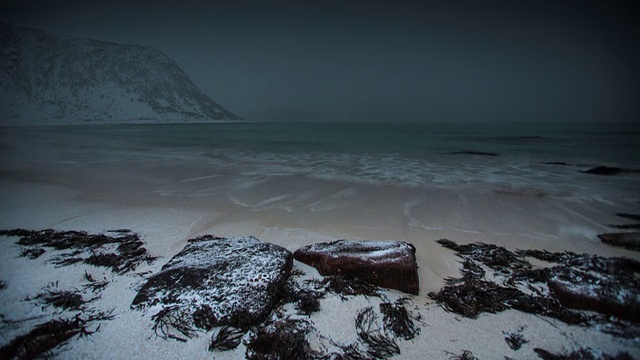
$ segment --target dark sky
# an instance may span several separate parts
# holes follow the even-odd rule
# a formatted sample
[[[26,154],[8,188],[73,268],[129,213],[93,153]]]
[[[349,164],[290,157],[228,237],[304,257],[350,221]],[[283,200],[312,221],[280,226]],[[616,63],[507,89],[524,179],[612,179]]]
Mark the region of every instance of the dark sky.
[[[200,88],[227,109],[244,117],[260,119],[308,120],[517,121],[637,121],[640,114],[640,34],[638,5],[622,5],[622,1],[300,1],[67,1],[19,1],[4,1],[0,7],[0,18],[11,23],[66,35],[153,46],[174,59]]]

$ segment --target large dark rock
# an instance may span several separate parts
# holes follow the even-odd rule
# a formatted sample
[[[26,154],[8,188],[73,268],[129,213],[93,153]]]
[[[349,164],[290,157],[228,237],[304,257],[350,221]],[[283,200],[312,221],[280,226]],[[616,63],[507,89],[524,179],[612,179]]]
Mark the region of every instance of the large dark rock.
[[[585,171],[581,171],[581,172],[589,174],[602,175],[616,175],[622,173],[635,173],[640,172],[640,170],[632,169],[626,169],[617,167],[603,166],[599,166],[592,168]]]
[[[270,243],[264,243],[253,237],[231,238],[220,238],[205,236],[193,240],[166,264],[159,273],[150,278],[139,291],[132,304],[135,307],[147,307],[159,305],[166,309],[173,307],[179,309],[180,315],[188,324],[199,328],[210,329],[215,326],[226,325],[245,328],[263,321],[269,315],[281,296],[293,263],[292,254],[284,248]]]
[[[627,249],[636,251],[640,251],[640,232],[619,232],[615,233],[607,233],[598,235],[599,239],[604,243],[609,244],[613,246],[622,247]]]
[[[498,154],[489,152],[475,151],[458,151],[454,152],[451,152],[451,154],[456,155],[466,155],[485,156],[499,156]]]
[[[303,247],[294,252],[294,258],[316,268],[321,275],[335,275],[350,278],[357,278],[382,287],[394,289],[413,294],[419,294],[419,281],[414,246],[405,242],[389,241],[357,241],[339,240],[334,242],[324,243],[319,243]]]
[[[562,305],[573,309],[593,311],[638,323],[640,322],[640,312],[639,289],[632,283],[623,283],[612,280],[594,276],[590,273],[565,268],[557,271],[555,275],[548,280],[548,285]]]

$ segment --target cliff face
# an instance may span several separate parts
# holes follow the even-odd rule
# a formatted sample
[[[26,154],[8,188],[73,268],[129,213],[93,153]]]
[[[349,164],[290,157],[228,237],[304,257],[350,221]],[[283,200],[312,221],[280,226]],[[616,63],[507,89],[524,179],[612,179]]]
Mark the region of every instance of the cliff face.
[[[101,122],[125,122],[139,120],[154,122],[219,119],[232,120],[240,118],[221,107],[198,89],[174,61],[155,48],[52,35],[44,32],[0,23],[0,123],[7,124],[41,122],[53,123],[90,121]]]

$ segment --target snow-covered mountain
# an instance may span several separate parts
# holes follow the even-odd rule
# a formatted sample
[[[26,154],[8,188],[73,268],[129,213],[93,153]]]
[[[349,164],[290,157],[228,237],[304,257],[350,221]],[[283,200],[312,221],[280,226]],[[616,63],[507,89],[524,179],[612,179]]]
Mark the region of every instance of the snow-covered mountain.
[[[83,122],[129,122],[139,120],[153,122],[220,119],[233,120],[239,117],[225,110],[197,88],[175,62],[155,48],[52,35],[41,31],[14,26],[0,22],[0,124]]]

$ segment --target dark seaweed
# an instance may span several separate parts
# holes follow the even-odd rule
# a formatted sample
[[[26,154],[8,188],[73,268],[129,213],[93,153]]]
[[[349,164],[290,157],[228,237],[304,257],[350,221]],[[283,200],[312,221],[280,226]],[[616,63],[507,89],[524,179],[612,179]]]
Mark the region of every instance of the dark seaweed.
[[[529,340],[524,339],[522,332],[524,328],[520,327],[517,332],[509,333],[502,331],[505,336],[505,340],[511,349],[515,351],[519,350],[524,344],[529,343]]]
[[[552,317],[567,323],[586,326],[596,323],[607,324],[602,329],[616,335],[626,337],[634,337],[639,333],[634,324],[616,320],[611,315],[633,322],[638,318],[637,304],[633,302],[640,290],[640,282],[637,277],[640,267],[640,263],[634,260],[623,258],[605,258],[586,254],[580,255],[570,252],[558,253],[536,250],[525,250],[514,252],[496,246],[479,243],[463,245],[444,239],[437,242],[456,251],[463,257],[461,278],[446,279],[446,285],[437,293],[430,293],[429,297],[436,300],[445,310],[461,314],[467,317],[474,318],[485,312],[493,313],[511,309]],[[590,285],[602,292],[599,299],[589,299],[579,293],[568,292],[564,287],[580,289]],[[534,270],[525,257],[532,257],[545,261],[555,263],[555,266]],[[485,279],[484,265],[505,278],[502,284]],[[629,303],[619,303],[616,295],[624,291],[631,293]],[[548,283],[550,290],[547,294],[534,286],[535,283]],[[600,312],[604,315],[590,315],[576,310],[590,310]],[[531,293],[524,293],[518,286],[526,286]]]
[[[92,300],[85,301],[79,291],[60,291],[51,289],[47,289],[45,293],[40,294],[35,297],[35,299],[42,300],[46,304],[67,310],[81,310],[83,305]]]
[[[313,291],[303,290],[299,292],[299,298],[295,306],[295,310],[296,309],[300,315],[309,315],[312,313],[317,312],[321,310],[319,299],[322,297],[322,293]]]
[[[224,326],[212,335],[211,342],[208,349],[210,351],[218,350],[219,351],[226,351],[234,349],[238,347],[242,339],[246,333],[246,330],[244,330],[228,326]]]
[[[608,244],[612,246],[621,247],[630,250],[636,251],[640,251],[640,232],[635,231],[633,232],[628,232],[605,233],[598,235],[598,238],[604,243]]]
[[[20,229],[0,230],[0,236],[15,236],[20,238],[16,244],[29,247],[23,251],[24,256],[35,257],[42,247],[52,248],[56,250],[71,250],[71,252],[63,253],[52,260],[57,266],[65,266],[80,262],[84,262],[91,265],[111,268],[114,273],[123,274],[133,270],[142,262],[151,262],[156,259],[149,255],[138,235],[125,229],[114,231],[114,237],[102,234],[91,234],[81,231],[58,231],[50,229],[35,231]],[[116,249],[105,253],[105,249],[117,245]]]
[[[196,331],[192,326],[190,317],[188,312],[176,305],[172,306],[167,306],[162,309],[151,318],[154,323],[152,329],[157,337],[165,339],[172,339],[183,342],[188,341],[183,337],[189,338],[190,339],[196,336]],[[176,331],[184,336],[184,337],[179,336],[174,333]]]
[[[550,352],[540,348],[535,348],[534,350],[539,357],[544,360],[634,360],[629,354],[625,352],[621,352],[614,356],[606,354],[602,354],[600,357],[596,357],[593,352],[588,349],[581,348],[570,353],[556,354]]]
[[[385,331],[393,333],[396,337],[400,337],[406,340],[411,340],[420,332],[420,328],[416,326],[413,320],[420,321],[420,315],[415,315],[404,306],[411,301],[407,298],[399,298],[395,303],[383,302],[379,305],[381,314],[383,315],[383,322]]]
[[[200,306],[193,312],[192,317],[194,326],[201,329],[210,330],[217,326],[218,321],[211,307],[205,304]]]
[[[282,301],[283,303],[295,303],[295,308],[299,315],[309,315],[312,313],[320,311],[321,308],[319,299],[323,298],[327,291],[323,289],[319,290],[308,286],[314,282],[306,282],[304,287],[302,287],[290,276],[284,289],[284,295]]]
[[[328,276],[320,280],[316,279],[306,280],[305,283],[311,285],[316,289],[321,289],[338,294],[343,301],[347,300],[347,296],[364,295],[364,296],[379,297],[381,296],[381,289],[375,285],[357,278],[348,278],[337,276]]]
[[[20,253],[20,257],[26,257],[30,259],[36,259],[46,252],[45,248],[39,247],[30,247],[23,249]]]
[[[377,324],[377,316],[371,306],[359,311],[356,317],[356,328],[358,337],[367,347],[367,354],[374,359],[384,359],[400,353],[400,349],[393,339],[385,335]]]
[[[73,318],[67,319],[55,319],[38,325],[26,334],[17,337],[8,344],[0,348],[0,352],[3,358],[12,359],[28,359],[41,357],[56,347],[66,342],[74,336],[89,336],[99,329],[91,331],[87,327],[93,322],[113,319],[113,315],[103,312],[85,317],[78,315]]]
[[[84,279],[88,281],[88,282],[89,283],[82,286],[86,289],[91,289],[92,292],[98,292],[103,290],[109,283],[105,278],[101,281],[96,280],[92,275],[85,271]]]
[[[247,359],[314,359],[321,358],[322,354],[319,351],[312,349],[306,337],[314,329],[311,322],[305,320],[285,318],[284,319],[268,323],[251,334],[250,339],[244,343],[247,349],[245,354]]]

